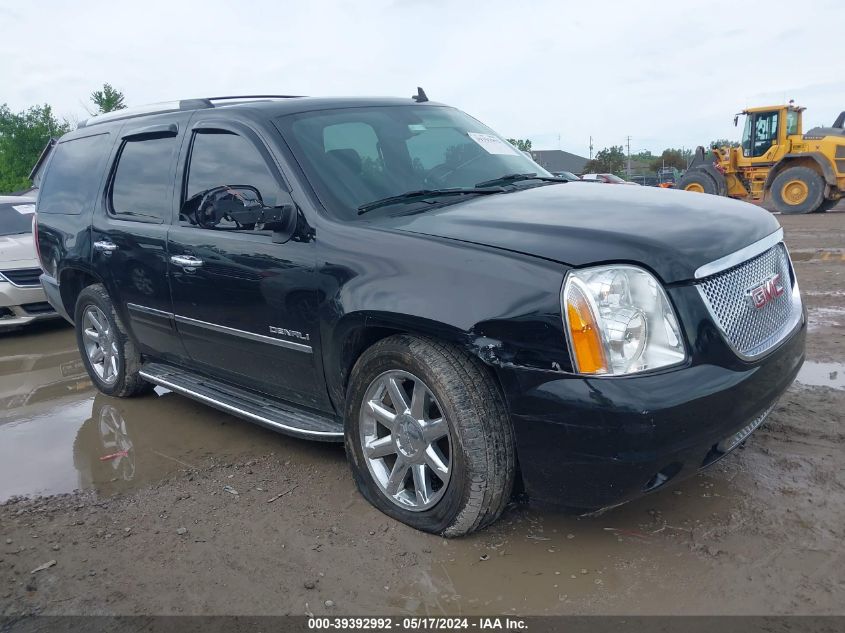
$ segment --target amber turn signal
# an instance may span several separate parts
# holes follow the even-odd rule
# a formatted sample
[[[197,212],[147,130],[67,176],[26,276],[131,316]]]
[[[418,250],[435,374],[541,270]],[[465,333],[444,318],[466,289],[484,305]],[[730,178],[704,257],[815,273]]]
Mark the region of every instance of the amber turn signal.
[[[581,283],[574,283],[569,286],[566,298],[567,322],[576,372],[587,374],[605,374],[608,370],[608,364],[602,343],[600,339],[601,333],[586,291],[580,287]]]

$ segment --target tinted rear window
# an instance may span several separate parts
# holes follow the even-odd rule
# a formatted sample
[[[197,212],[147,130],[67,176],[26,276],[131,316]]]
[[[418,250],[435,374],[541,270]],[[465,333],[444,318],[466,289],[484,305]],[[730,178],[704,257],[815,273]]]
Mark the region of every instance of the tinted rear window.
[[[178,149],[177,136],[125,142],[119,158],[112,188],[112,210],[115,215],[143,221],[147,219],[162,220],[169,218],[171,212],[173,179],[172,158]]]
[[[27,202],[11,203],[0,203],[0,236],[17,234],[30,233],[32,226],[32,213],[34,209],[34,201]]]
[[[39,192],[38,213],[79,214],[92,207],[101,175],[100,163],[108,147],[108,133],[58,143],[49,164]]]

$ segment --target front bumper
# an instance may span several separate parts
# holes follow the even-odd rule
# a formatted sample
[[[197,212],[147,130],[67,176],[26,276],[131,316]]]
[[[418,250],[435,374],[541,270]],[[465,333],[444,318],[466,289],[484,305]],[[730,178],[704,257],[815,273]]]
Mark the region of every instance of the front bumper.
[[[723,365],[701,363],[650,375],[612,378],[589,378],[535,370],[502,367],[499,372],[513,422],[522,477],[529,499],[590,512],[617,505],[698,472],[741,443],[792,382],[803,364],[806,327],[804,322],[778,348],[758,362]]]
[[[47,302],[44,291],[41,287],[18,287],[7,281],[0,281],[0,331],[26,325],[35,321],[55,318],[59,316]]]

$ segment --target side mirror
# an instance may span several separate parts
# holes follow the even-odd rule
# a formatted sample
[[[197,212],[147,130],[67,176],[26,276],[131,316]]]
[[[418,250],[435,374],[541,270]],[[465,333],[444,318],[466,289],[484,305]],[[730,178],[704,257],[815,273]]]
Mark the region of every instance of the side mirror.
[[[265,206],[259,191],[254,187],[246,185],[223,185],[199,193],[186,202],[182,212],[202,228],[214,229],[223,219],[235,222],[241,228],[273,231],[273,242],[286,242],[295,232],[297,216],[295,208],[291,203],[273,207]]]

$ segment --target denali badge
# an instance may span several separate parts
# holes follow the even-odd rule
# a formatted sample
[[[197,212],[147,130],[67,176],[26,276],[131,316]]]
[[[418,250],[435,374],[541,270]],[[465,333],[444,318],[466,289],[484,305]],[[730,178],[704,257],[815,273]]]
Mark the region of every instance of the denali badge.
[[[295,331],[284,328],[269,326],[269,329],[271,333],[293,338],[297,338],[306,341],[310,341],[310,334],[304,334],[298,331]]]
[[[784,293],[784,288],[781,282],[781,274],[775,274],[764,281],[750,288],[746,289],[745,293],[748,299],[754,308],[759,309],[779,297]]]

